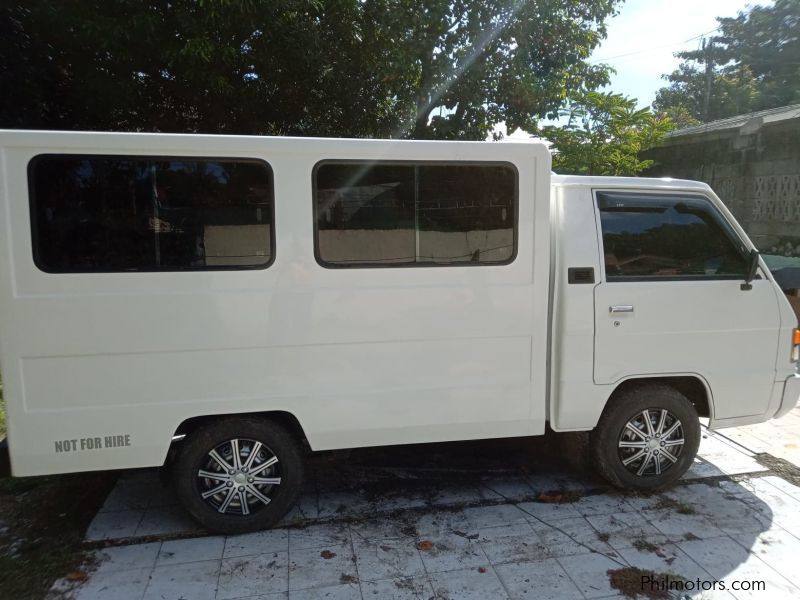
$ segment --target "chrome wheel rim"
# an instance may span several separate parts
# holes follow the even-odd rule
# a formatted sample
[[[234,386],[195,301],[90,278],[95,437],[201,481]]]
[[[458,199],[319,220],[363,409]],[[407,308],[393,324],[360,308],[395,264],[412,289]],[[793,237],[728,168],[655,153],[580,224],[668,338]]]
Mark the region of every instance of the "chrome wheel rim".
[[[198,490],[203,501],[220,513],[233,515],[248,516],[262,509],[270,503],[281,481],[281,470],[278,458],[267,446],[255,440],[235,438],[222,443],[208,452],[197,472]]]
[[[671,468],[678,461],[684,446],[684,434],[681,422],[678,418],[666,409],[650,408],[639,412],[626,423],[620,434],[618,442],[618,455],[624,467],[630,472],[641,477],[649,477],[660,476]]]

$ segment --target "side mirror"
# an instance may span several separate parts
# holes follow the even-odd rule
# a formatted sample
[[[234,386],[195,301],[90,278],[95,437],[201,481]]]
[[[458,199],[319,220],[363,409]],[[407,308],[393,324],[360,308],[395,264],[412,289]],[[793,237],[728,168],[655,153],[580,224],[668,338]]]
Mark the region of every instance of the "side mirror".
[[[753,288],[751,283],[755,277],[759,266],[759,252],[755,249],[751,249],[749,256],[749,260],[748,269],[746,275],[745,282],[741,285],[741,289],[745,291]]]

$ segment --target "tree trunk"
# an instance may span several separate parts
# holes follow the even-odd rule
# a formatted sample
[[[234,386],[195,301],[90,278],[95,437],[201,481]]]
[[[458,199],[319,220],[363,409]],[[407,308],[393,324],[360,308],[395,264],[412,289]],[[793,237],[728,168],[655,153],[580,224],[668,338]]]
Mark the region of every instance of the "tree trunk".
[[[430,131],[428,123],[430,114],[434,108],[430,104],[430,100],[428,95],[421,92],[418,96],[416,106],[416,116],[412,136],[415,139],[426,139],[430,136]]]

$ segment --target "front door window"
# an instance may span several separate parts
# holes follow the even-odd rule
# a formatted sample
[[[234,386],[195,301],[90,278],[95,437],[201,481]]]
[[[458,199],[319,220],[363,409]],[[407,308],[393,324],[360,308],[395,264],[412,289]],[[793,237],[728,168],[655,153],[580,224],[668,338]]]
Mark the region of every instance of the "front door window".
[[[598,192],[597,199],[602,229],[606,276],[607,281],[678,279],[739,279],[744,277],[747,269],[747,251],[730,226],[706,198],[696,195],[674,195],[621,192]]]

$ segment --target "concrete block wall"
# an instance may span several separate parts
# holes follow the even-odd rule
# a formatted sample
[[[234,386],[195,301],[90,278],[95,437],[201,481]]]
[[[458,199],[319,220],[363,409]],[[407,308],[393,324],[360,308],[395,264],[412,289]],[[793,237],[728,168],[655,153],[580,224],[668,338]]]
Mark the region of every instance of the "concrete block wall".
[[[736,217],[762,252],[800,257],[800,114],[793,118],[761,127],[755,131],[743,132],[738,128],[715,130],[683,136],[679,135],[668,138],[663,144],[644,153],[642,157],[654,160],[655,164],[644,175],[658,177],[670,177],[699,180],[710,184]]]

